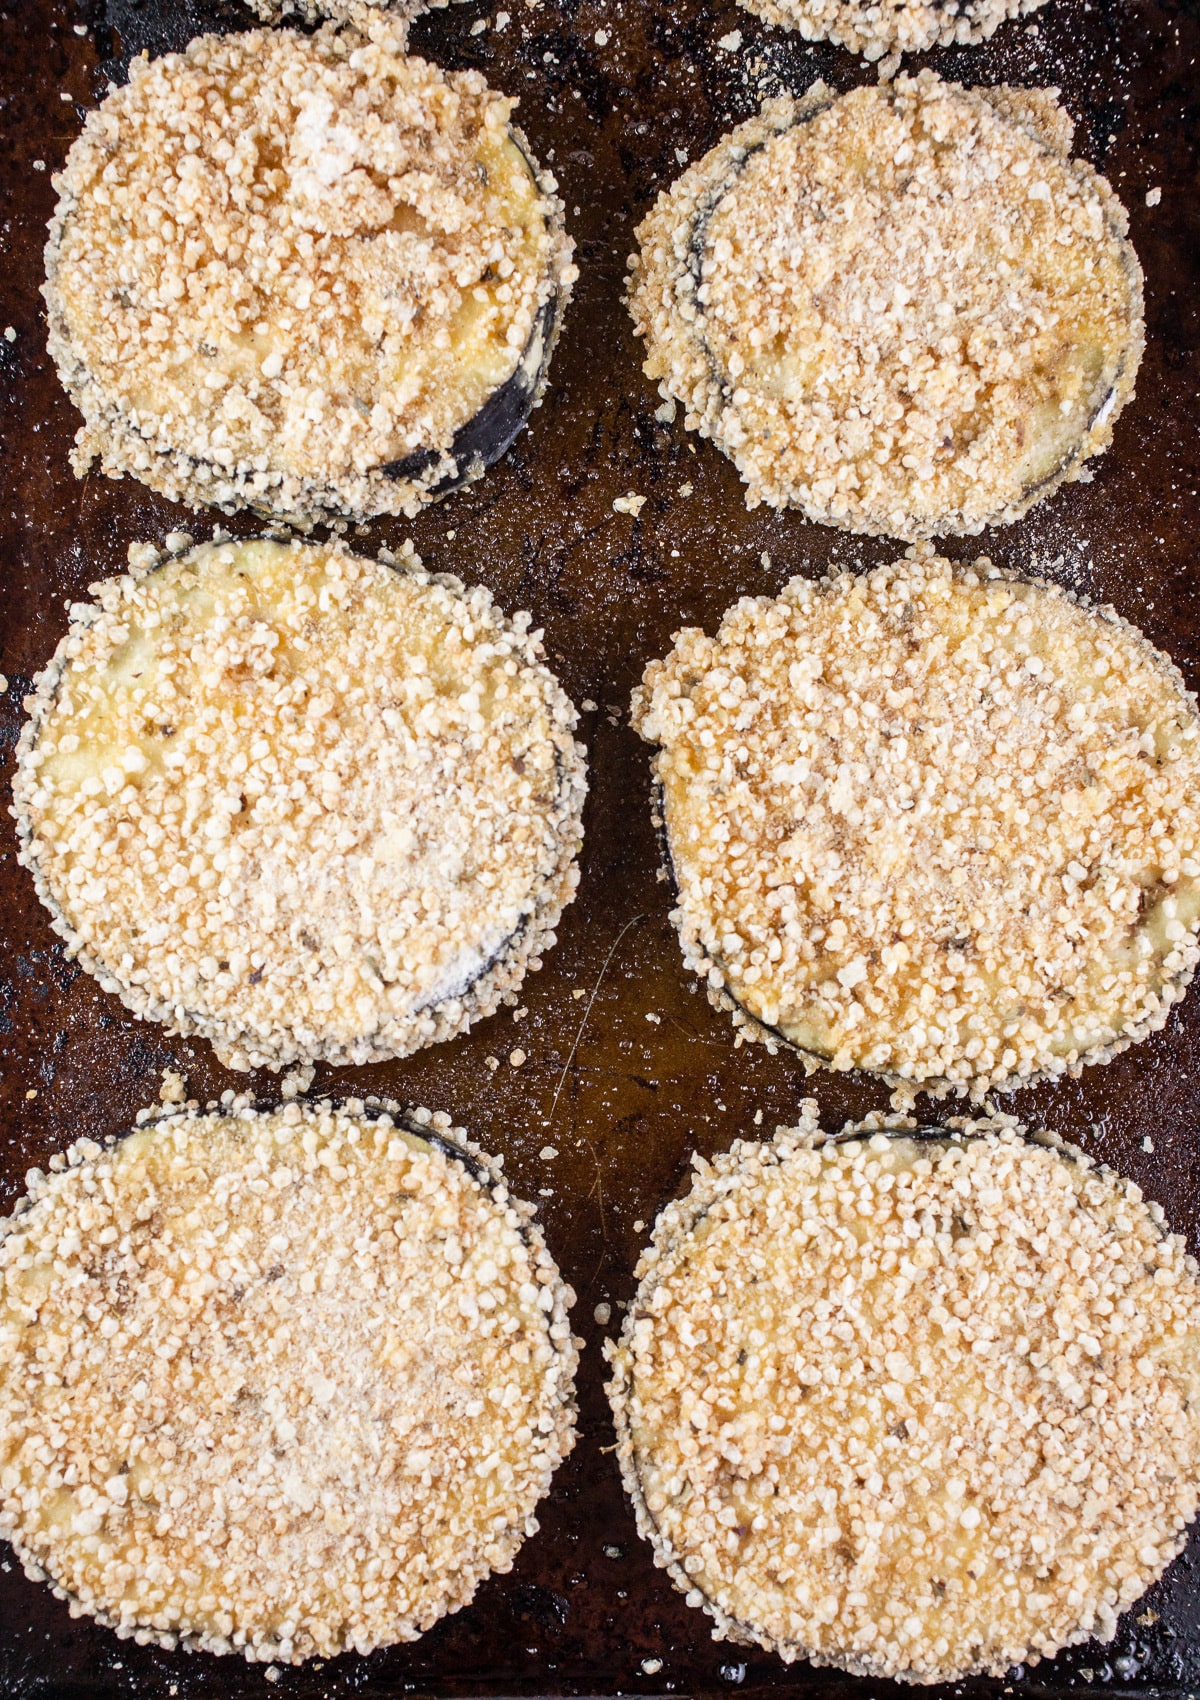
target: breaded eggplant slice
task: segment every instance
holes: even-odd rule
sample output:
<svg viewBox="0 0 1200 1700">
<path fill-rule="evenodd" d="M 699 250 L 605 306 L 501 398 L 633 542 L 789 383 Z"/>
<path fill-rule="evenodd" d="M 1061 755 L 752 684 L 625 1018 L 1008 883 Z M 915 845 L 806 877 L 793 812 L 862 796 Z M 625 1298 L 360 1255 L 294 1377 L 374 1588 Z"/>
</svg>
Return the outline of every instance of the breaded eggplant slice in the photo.
<svg viewBox="0 0 1200 1700">
<path fill-rule="evenodd" d="M 715 1619 L 715 1636 L 873 1677 L 929 1684 L 1036 1662 L 1082 1640 L 1112 1638 L 1118 1618 L 1182 1550 L 1200 1491 L 1200 1292 L 1195 1261 L 1136 1186 L 1075 1152 L 1024 1138 L 1011 1118 L 953 1124 L 937 1133 L 875 1122 L 823 1143 L 809 1102 L 800 1127 L 779 1130 L 773 1143 L 739 1142 L 711 1165 L 700 1160 L 690 1193 L 660 1214 L 618 1346 L 607 1345 L 620 1465 L 641 1533 L 678 1588 Z"/>
<path fill-rule="evenodd" d="M 529 1207 L 510 1196 L 499 1171 L 443 1116 L 370 1102 L 290 1104 L 279 1111 L 192 1106 L 148 1119 L 114 1145 L 83 1139 L 45 1175 L 32 1170 L 30 1193 L 0 1225 L 0 1526 L 30 1573 L 72 1606 L 137 1640 L 287 1663 L 413 1640 L 468 1601 L 487 1574 L 508 1571 L 574 1438 L 576 1345 L 566 1315 L 575 1295 L 563 1284 Z"/>
<path fill-rule="evenodd" d="M 364 12 L 356 26 L 199 36 L 184 53 L 134 61 L 129 84 L 109 95 L 68 153 L 46 255 L 50 353 L 84 420 L 73 462 L 80 475 L 97 459 L 110 475 L 133 474 L 170 498 L 230 510 L 245 506 L 298 523 L 405 513 L 475 478 L 508 447 L 539 398 L 575 271 L 552 178 L 539 172 L 511 116 L 515 102 L 491 90 L 477 72 L 448 73 L 403 51 L 405 19 Z"/>
<path fill-rule="evenodd" d="M 462 1031 L 515 990 L 554 940 L 553 929 L 576 887 L 586 769 L 573 707 L 546 666 L 526 613 L 507 621 L 484 589 L 423 572 L 410 546 L 396 566 L 355 556 L 342 547 L 261 541 L 201 545 L 146 572 L 102 582 L 95 602 L 74 606 L 70 629 L 28 701 L 13 792 L 24 861 L 70 952 L 135 1014 L 211 1039 L 224 1063 L 236 1069 L 303 1062 L 364 1063 L 399 1056 Z"/>
<path fill-rule="evenodd" d="M 938 46 L 976 44 L 990 37 L 1001 23 L 1036 10 L 1045 0 L 941 0 L 739 0 L 745 8 L 776 27 L 797 30 L 805 40 L 829 40 L 874 63 L 886 55 L 923 52 Z"/>
<path fill-rule="evenodd" d="M 1068 158 L 1073 126 L 1051 90 L 964 89 L 927 73 L 838 96 L 819 83 L 801 100 L 775 99 L 682 175 L 639 226 L 640 252 L 631 257 L 630 308 L 647 350 L 644 371 L 687 409 L 687 422 L 733 459 L 747 487 L 747 505 L 796 506 L 812 519 L 853 531 L 915 540 L 1012 522 L 1109 445 L 1116 416 L 1131 396 L 1144 342 L 1141 268 L 1126 236 L 1127 216 L 1108 184 L 1088 164 Z"/>
<path fill-rule="evenodd" d="M 672 655 L 649 666 L 633 700 L 633 726 L 659 748 L 653 764 L 685 965 L 706 979 L 711 1002 L 733 1011 L 740 1037 L 786 1040 L 815 1065 L 879 1072 L 895 1086 L 983 1095 L 1104 1061 L 1161 1026 L 1190 981 L 1200 950 L 1200 717 L 1176 667 L 1110 608 L 1093 608 L 1056 586 L 1002 572 L 985 559 L 956 566 L 922 547 L 868 574 L 792 580 L 778 598 L 741 599 L 726 615 L 714 639 L 691 627 L 677 634 Z"/>
</svg>

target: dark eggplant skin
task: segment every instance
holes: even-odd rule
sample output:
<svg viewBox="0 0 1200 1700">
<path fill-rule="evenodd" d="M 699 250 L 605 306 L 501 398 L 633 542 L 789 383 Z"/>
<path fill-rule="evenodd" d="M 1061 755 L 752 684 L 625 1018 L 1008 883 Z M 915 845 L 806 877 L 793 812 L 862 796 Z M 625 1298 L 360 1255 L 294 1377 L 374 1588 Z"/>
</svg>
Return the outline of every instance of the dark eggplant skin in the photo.
<svg viewBox="0 0 1200 1700">
<path fill-rule="evenodd" d="M 544 387 L 562 316 L 562 295 L 558 290 L 539 311 L 520 362 L 510 378 L 490 395 L 480 410 L 458 430 L 448 451 L 422 448 L 400 460 L 384 464 L 380 469 L 389 478 L 416 482 L 448 453 L 456 465 L 435 483 L 426 487 L 426 495 L 432 499 L 447 495 L 473 481 L 505 454 L 526 423 Z M 531 373 L 531 356 L 537 360 Z"/>
<path fill-rule="evenodd" d="M 388 478 L 422 484 L 425 500 L 437 500 L 475 481 L 510 448 L 542 396 L 566 306 L 567 292 L 559 284 L 538 311 L 522 354 L 512 375 L 489 396 L 477 413 L 459 428 L 448 450 L 421 448 L 398 460 L 383 464 L 379 470 Z M 511 126 L 508 134 L 536 185 L 539 173 L 523 133 Z M 433 483 L 424 484 L 425 475 L 448 458 L 452 463 Z"/>
</svg>

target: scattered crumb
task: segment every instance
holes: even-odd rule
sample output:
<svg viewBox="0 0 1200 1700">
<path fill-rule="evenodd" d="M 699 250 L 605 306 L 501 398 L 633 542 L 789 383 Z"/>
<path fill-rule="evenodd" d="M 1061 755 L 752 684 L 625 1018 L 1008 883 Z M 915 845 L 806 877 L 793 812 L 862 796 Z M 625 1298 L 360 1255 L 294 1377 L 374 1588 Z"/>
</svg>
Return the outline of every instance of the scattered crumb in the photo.
<svg viewBox="0 0 1200 1700">
<path fill-rule="evenodd" d="M 162 1070 L 162 1084 L 159 1091 L 159 1101 L 164 1104 L 182 1104 L 186 1098 L 186 1084 L 184 1076 L 179 1072 L 169 1067 Z"/>
<path fill-rule="evenodd" d="M 615 512 L 628 514 L 637 519 L 648 498 L 644 496 L 631 492 L 625 496 L 615 498 L 612 505 Z"/>
<path fill-rule="evenodd" d="M 1143 1151 L 1147 1153 L 1153 1153 L 1155 1148 L 1151 1137 L 1147 1135 L 1143 1138 L 1142 1147 Z"/>
<path fill-rule="evenodd" d="M 498 1070 L 500 1066 L 499 1059 L 491 1054 L 485 1057 L 485 1065 L 490 1071 L 494 1072 Z"/>
<path fill-rule="evenodd" d="M 26 1101 L 30 1101 L 35 1100 L 38 1096 L 38 1089 L 32 1088 L 25 1091 L 25 1097 Z"/>
<path fill-rule="evenodd" d="M 602 29 L 597 29 L 594 36 L 595 44 L 600 47 L 605 47 L 608 43 L 610 38 L 609 31 Z"/>
<path fill-rule="evenodd" d="M 552 1145 L 545 1145 L 539 1153 L 540 1160 L 548 1162 L 555 1160 L 559 1154 L 558 1149 Z"/>
<path fill-rule="evenodd" d="M 306 1093 L 311 1085 L 315 1075 L 315 1068 L 310 1064 L 294 1068 L 285 1074 L 281 1083 L 281 1095 L 285 1101 L 291 1101 Z"/>
<path fill-rule="evenodd" d="M 694 486 L 689 482 L 684 482 L 679 486 L 678 491 L 679 496 L 685 498 L 691 497 L 694 492 Z"/>
<path fill-rule="evenodd" d="M 578 1001 L 587 995 L 586 988 L 574 988 L 571 993 L 572 999 Z"/>
<path fill-rule="evenodd" d="M 594 1321 L 601 1326 L 605 1326 L 610 1322 L 612 1313 L 611 1305 L 607 1302 L 600 1302 L 595 1305 L 593 1315 Z"/>
<path fill-rule="evenodd" d="M 1146 192 L 1145 199 L 1145 205 L 1148 207 L 1154 207 L 1160 204 L 1162 197 L 1162 192 L 1161 187 L 1154 187 Z"/>
<path fill-rule="evenodd" d="M 647 1675 L 657 1675 L 663 1668 L 663 1661 L 658 1658 L 646 1658 L 641 1661 L 640 1668 L 643 1673 Z"/>
<path fill-rule="evenodd" d="M 527 1054 L 522 1048 L 514 1048 L 509 1055 L 509 1063 L 514 1069 L 518 1069 L 524 1064 L 527 1059 Z"/>
<path fill-rule="evenodd" d="M 729 53 L 736 53 L 742 45 L 742 32 L 736 29 L 718 39 L 717 46 L 722 50 Z"/>
</svg>

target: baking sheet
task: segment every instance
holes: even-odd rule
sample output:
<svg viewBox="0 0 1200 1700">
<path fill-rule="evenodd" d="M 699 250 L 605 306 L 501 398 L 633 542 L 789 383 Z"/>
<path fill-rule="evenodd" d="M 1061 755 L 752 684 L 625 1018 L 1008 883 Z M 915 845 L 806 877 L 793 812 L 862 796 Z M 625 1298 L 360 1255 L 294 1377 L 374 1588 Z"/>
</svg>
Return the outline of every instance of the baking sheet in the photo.
<svg viewBox="0 0 1200 1700">
<path fill-rule="evenodd" d="M 794 1120 L 799 1099 L 815 1095 L 826 1128 L 887 1104 L 887 1088 L 857 1076 L 805 1075 L 796 1057 L 743 1047 L 682 970 L 649 816 L 648 752 L 627 727 L 628 691 L 681 624 L 713 625 L 737 594 L 777 591 L 790 575 L 895 559 L 900 545 L 854 538 L 764 510 L 747 513 L 734 469 L 713 448 L 660 421 L 620 297 L 633 226 L 655 193 L 770 92 L 803 90 L 818 74 L 840 90 L 876 75 L 845 51 L 774 33 L 728 0 L 501 0 L 468 0 L 418 22 L 412 45 L 448 67 L 474 66 L 521 101 L 520 122 L 560 180 L 582 273 L 543 408 L 486 480 L 413 521 L 375 523 L 355 540 L 364 551 L 412 536 L 428 566 L 487 582 L 505 610 L 532 609 L 557 672 L 583 713 L 592 774 L 581 890 L 542 972 L 525 983 L 519 1022 L 506 1010 L 461 1039 L 400 1063 L 318 1072 L 313 1091 L 377 1092 L 447 1111 L 504 1160 L 516 1189 L 539 1202 L 550 1245 L 579 1295 L 581 1437 L 511 1575 L 488 1580 L 471 1607 L 409 1647 L 282 1671 L 276 1687 L 241 1660 L 140 1648 L 69 1614 L 0 1547 L 0 1695 L 7 1700 L 136 1697 L 775 1693 L 883 1696 L 901 1691 L 711 1641 L 708 1618 L 684 1605 L 637 1538 L 613 1460 L 595 1307 L 629 1299 L 635 1260 L 658 1208 L 686 1184 L 690 1152 L 724 1150 L 738 1134 Z M 1174 656 L 1192 687 L 1200 686 L 1200 611 L 1195 560 L 1200 464 L 1200 7 L 1146 0 L 1058 0 L 982 45 L 918 59 L 961 81 L 1057 85 L 1077 122 L 1076 151 L 1107 171 L 1128 207 L 1147 282 L 1148 347 L 1136 393 L 1091 481 L 1064 489 L 1015 527 L 947 545 L 947 553 L 1040 572 L 1113 604 Z M 48 365 L 38 292 L 51 180 L 83 118 L 136 48 L 176 48 L 201 29 L 247 27 L 250 15 L 229 0 L 0 0 L 2 320 L 16 335 L 0 338 L 0 536 L 5 804 L 23 693 L 65 629 L 64 603 L 123 566 L 127 544 L 181 527 L 208 538 L 219 515 L 190 515 L 130 481 L 75 480 L 66 458 L 78 421 Z M 247 1082 L 221 1069 L 208 1049 L 139 1023 L 65 959 L 21 869 L 9 821 L 0 825 L 0 1210 L 12 1207 L 26 1171 L 78 1136 L 122 1132 L 172 1065 L 201 1099 Z M 1200 1223 L 1200 987 L 1157 1036 L 1079 1079 L 1017 1093 L 1004 1106 L 1067 1137 L 1135 1178 L 1197 1246 Z M 1200 1693 L 1200 1584 L 1192 1545 L 1102 1649 L 1090 1644 L 1006 1681 L 954 1685 L 955 1695 Z M 636 518 L 612 505 L 630 492 L 648 498 Z"/>
</svg>

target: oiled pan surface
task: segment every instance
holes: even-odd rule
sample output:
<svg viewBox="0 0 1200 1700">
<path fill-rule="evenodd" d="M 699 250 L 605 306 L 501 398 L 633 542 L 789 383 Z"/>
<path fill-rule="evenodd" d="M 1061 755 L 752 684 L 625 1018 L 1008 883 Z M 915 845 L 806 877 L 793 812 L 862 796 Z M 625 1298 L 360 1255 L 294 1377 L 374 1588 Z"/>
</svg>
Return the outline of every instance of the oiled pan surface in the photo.
<svg viewBox="0 0 1200 1700">
<path fill-rule="evenodd" d="M 580 708 L 592 768 L 582 886 L 542 971 L 524 984 L 519 1022 L 506 1010 L 457 1041 L 396 1064 L 318 1072 L 313 1090 L 380 1095 L 448 1111 L 482 1148 L 503 1155 L 514 1190 L 541 1203 L 548 1242 L 580 1296 L 582 1436 L 512 1574 L 485 1583 L 472 1606 L 411 1647 L 284 1672 L 274 1689 L 242 1661 L 143 1649 L 79 1620 L 11 1564 L 0 1572 L 0 1692 L 9 1700 L 215 1700 L 216 1696 L 521 1695 L 807 1691 L 883 1698 L 889 1689 L 710 1641 L 708 1619 L 685 1605 L 637 1539 L 613 1458 L 599 1344 L 633 1290 L 633 1268 L 658 1208 L 686 1184 L 689 1156 L 795 1119 L 799 1099 L 814 1093 L 825 1128 L 887 1105 L 887 1087 L 858 1076 L 806 1075 L 797 1055 L 743 1046 L 683 972 L 649 810 L 649 752 L 627 727 L 628 692 L 682 624 L 712 628 L 738 594 L 775 593 L 791 574 L 894 559 L 899 545 L 856 538 L 745 504 L 734 468 L 711 447 L 661 419 L 620 297 L 633 228 L 658 190 L 780 86 L 798 93 L 819 75 L 840 91 L 876 75 L 844 51 L 775 33 L 729 0 L 467 0 L 419 21 L 413 45 L 448 67 L 474 66 L 521 102 L 518 119 L 539 159 L 557 173 L 581 272 L 541 409 L 485 479 L 410 522 L 382 522 L 351 542 L 365 551 L 412 536 L 428 567 L 486 582 L 506 610 L 532 609 L 553 667 Z M 1136 392 L 1090 482 L 1063 489 L 1012 528 L 952 543 L 946 552 L 1039 572 L 1113 605 L 1174 657 L 1192 688 L 1200 687 L 1200 598 L 1196 565 L 1200 478 L 1200 6 L 1150 0 L 1053 0 L 980 47 L 930 53 L 917 62 L 964 81 L 1057 85 L 1077 123 L 1075 150 L 1107 172 L 1127 205 L 1147 284 L 1147 349 Z M 0 552 L 5 580 L 2 628 L 4 804 L 24 692 L 66 628 L 65 602 L 124 565 L 127 545 L 183 527 L 208 538 L 215 516 L 187 514 L 133 482 L 74 478 L 67 457 L 78 421 L 47 360 L 39 289 L 51 180 L 83 118 L 136 49 L 178 49 L 198 30 L 249 27 L 250 14 L 229 0 L 0 0 L 0 238 L 4 242 L 0 350 Z M 242 1085 L 210 1052 L 139 1023 L 66 960 L 0 823 L 0 1209 L 18 1197 L 25 1173 L 78 1136 L 121 1132 L 175 1066 L 202 1100 Z M 1163 1032 L 1081 1079 L 1019 1093 L 1003 1104 L 1132 1175 L 1200 1246 L 1200 990 L 1195 988 Z M 1104 1649 L 1086 1646 L 1014 1679 L 1018 1694 L 1200 1691 L 1200 1581 L 1186 1553 Z M 636 517 L 612 505 L 630 493 L 648 498 Z M 953 1101 L 919 1109 L 923 1121 L 956 1114 Z M 1006 1685 L 987 1682 L 955 1692 L 999 1695 Z M 222 522 L 238 535 L 256 529 L 248 516 Z"/>
</svg>

